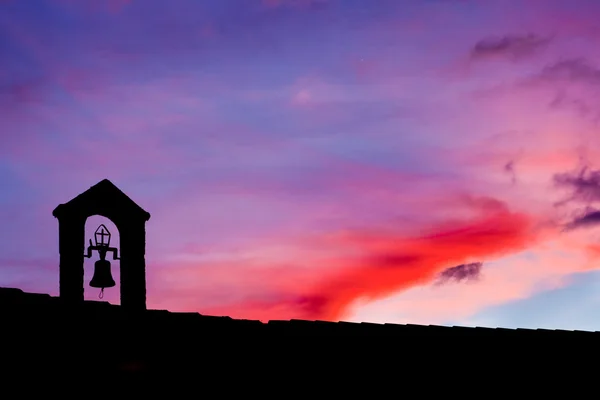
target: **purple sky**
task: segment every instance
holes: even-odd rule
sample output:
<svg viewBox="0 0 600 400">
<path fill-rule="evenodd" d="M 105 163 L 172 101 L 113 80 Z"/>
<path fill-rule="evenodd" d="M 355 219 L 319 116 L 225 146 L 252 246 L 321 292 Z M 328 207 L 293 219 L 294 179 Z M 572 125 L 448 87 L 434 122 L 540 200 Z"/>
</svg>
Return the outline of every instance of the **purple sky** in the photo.
<svg viewBox="0 0 600 400">
<path fill-rule="evenodd" d="M 153 216 L 147 224 L 148 307 L 267 320 L 296 318 L 430 324 L 448 324 L 600 330 L 596 304 L 600 301 L 600 239 L 596 204 L 600 199 L 599 143 L 600 3 L 594 0 L 283 0 L 145 1 L 0 0 L 0 285 L 58 295 L 58 223 L 51 210 L 107 177 Z M 115 225 L 95 215 L 85 224 L 88 235 L 104 222 L 119 241 Z M 106 290 L 105 300 L 119 303 L 117 288 Z M 94 259 L 85 261 L 86 286 L 90 279 Z M 97 290 L 86 287 L 86 299 L 97 299 Z M 118 283 L 118 262 L 112 270 Z"/>
</svg>

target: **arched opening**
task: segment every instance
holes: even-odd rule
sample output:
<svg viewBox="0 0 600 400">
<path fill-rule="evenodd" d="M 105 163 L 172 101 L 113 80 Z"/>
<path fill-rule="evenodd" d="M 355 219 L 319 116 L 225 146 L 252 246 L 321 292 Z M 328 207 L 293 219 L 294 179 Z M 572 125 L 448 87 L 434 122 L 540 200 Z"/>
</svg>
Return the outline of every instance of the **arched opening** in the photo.
<svg viewBox="0 0 600 400">
<path fill-rule="evenodd" d="M 100 259 L 99 255 L 97 251 L 92 251 L 92 258 L 84 258 L 84 299 L 94 301 L 105 301 L 116 305 L 120 305 L 120 260 L 113 260 L 112 252 L 106 255 L 106 260 L 110 262 L 111 266 L 111 273 L 116 285 L 110 288 L 105 288 L 101 299 L 98 297 L 102 289 L 90 287 L 90 280 L 93 278 L 95 262 Z M 86 219 L 84 228 L 85 232 L 85 237 L 84 248 L 86 253 L 91 238 L 93 244 L 95 243 L 94 236 L 97 228 L 102 224 L 107 228 L 111 235 L 110 240 L 110 247 L 114 247 L 118 249 L 118 256 L 121 257 L 120 234 L 118 228 L 110 219 L 99 215 L 92 215 Z"/>
</svg>

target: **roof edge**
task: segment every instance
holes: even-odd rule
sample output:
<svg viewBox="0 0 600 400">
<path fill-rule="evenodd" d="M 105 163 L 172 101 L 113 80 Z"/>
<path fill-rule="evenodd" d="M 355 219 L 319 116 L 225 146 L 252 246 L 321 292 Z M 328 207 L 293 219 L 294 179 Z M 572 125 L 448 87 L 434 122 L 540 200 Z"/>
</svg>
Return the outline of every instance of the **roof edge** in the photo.
<svg viewBox="0 0 600 400">
<path fill-rule="evenodd" d="M 134 201 L 124 192 L 112 182 L 108 179 L 104 179 L 82 192 L 65 203 L 60 204 L 53 210 L 52 215 L 56 218 L 60 218 L 67 207 L 71 207 L 81 202 L 83 198 L 90 195 L 90 192 L 96 190 L 112 190 L 120 196 L 122 196 L 125 201 L 140 213 L 146 223 L 151 217 L 151 214 Z"/>
</svg>

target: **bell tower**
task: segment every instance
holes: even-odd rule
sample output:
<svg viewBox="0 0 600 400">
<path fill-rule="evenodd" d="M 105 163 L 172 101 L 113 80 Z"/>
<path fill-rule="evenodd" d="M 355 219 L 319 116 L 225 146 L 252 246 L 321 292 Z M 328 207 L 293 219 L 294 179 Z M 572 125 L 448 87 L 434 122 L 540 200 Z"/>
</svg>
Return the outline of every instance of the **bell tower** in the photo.
<svg viewBox="0 0 600 400">
<path fill-rule="evenodd" d="M 135 203 L 111 182 L 105 179 L 66 203 L 58 205 L 52 213 L 59 223 L 59 251 L 60 255 L 59 272 L 59 297 L 70 304 L 82 303 L 84 299 L 84 290 L 85 222 L 89 216 L 100 215 L 112 221 L 118 229 L 120 236 L 120 292 L 121 306 L 125 309 L 139 311 L 146 309 L 145 248 L 145 224 L 150 218 L 150 214 Z"/>
</svg>

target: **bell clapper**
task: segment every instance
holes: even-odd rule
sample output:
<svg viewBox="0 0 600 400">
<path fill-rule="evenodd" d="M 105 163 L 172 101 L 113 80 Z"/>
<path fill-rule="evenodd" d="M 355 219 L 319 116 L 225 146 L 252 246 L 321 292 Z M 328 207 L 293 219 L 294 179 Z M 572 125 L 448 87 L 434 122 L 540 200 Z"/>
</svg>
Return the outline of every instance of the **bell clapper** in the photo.
<svg viewBox="0 0 600 400">
<path fill-rule="evenodd" d="M 99 298 L 102 299 L 103 297 L 104 292 L 104 288 L 101 288 L 101 290 L 99 294 Z"/>
</svg>

